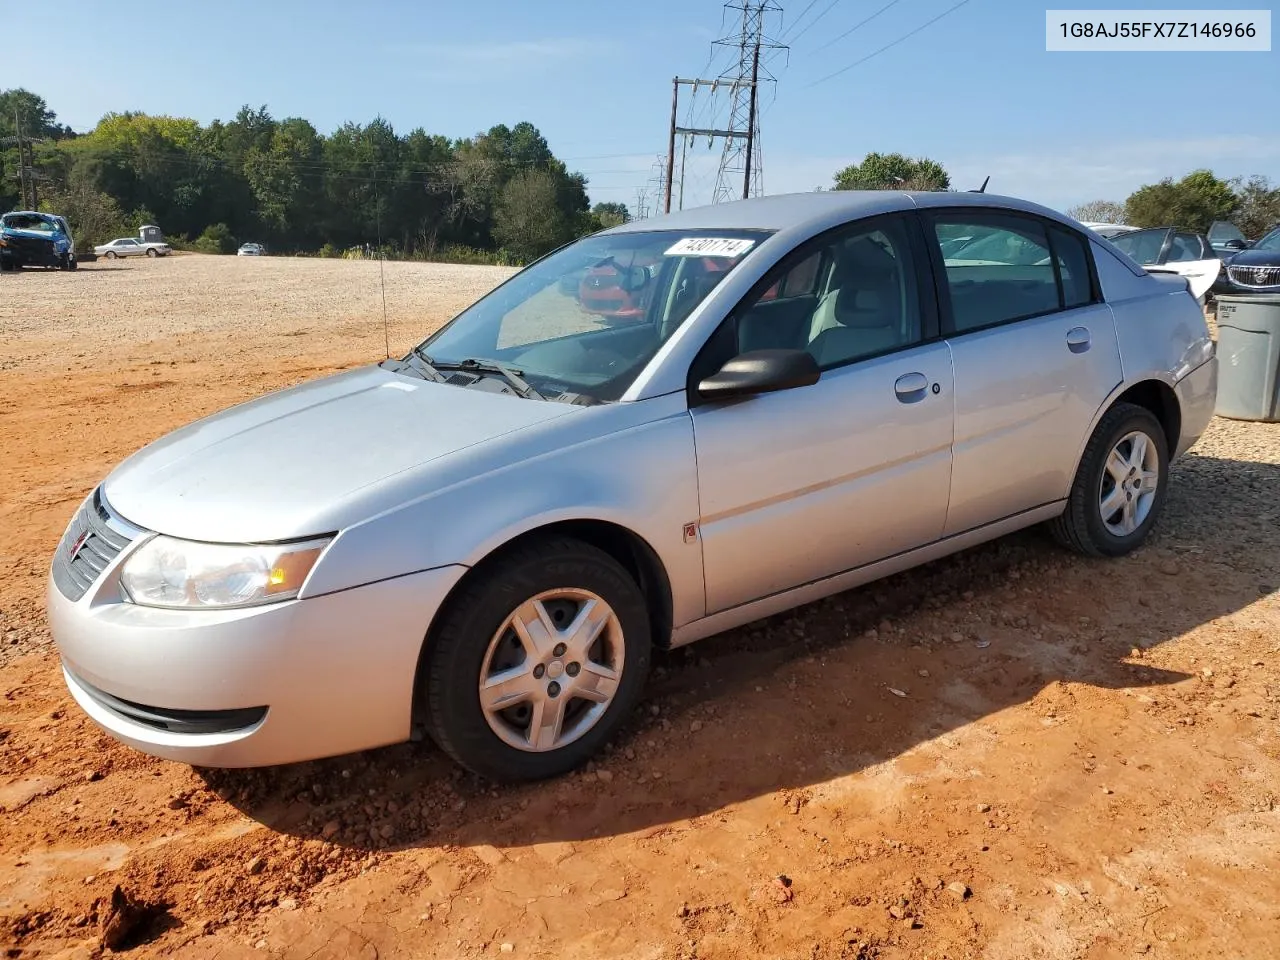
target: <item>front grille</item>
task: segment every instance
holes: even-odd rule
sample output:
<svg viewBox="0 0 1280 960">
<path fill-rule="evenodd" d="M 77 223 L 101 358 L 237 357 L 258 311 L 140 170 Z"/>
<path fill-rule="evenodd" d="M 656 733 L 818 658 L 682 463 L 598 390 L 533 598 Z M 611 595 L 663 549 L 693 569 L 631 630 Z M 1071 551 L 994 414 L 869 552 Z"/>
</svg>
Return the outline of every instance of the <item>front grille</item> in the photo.
<svg viewBox="0 0 1280 960">
<path fill-rule="evenodd" d="M 1230 280 L 1237 285 L 1253 287 L 1261 287 L 1280 286 L 1280 266 L 1249 266 L 1228 266 L 1228 275 Z"/>
<path fill-rule="evenodd" d="M 23 262 L 33 264 L 45 264 L 55 261 L 57 256 L 52 239 L 48 240 L 10 235 L 6 237 L 8 245 L 13 254 Z"/>
<path fill-rule="evenodd" d="M 56 551 L 52 569 L 53 580 L 61 593 L 69 599 L 75 601 L 83 597 L 109 564 L 134 538 L 125 531 L 124 523 L 111 524 L 112 517 L 102 499 L 100 490 L 95 490 L 93 494 L 82 506 L 70 523 Z"/>
</svg>

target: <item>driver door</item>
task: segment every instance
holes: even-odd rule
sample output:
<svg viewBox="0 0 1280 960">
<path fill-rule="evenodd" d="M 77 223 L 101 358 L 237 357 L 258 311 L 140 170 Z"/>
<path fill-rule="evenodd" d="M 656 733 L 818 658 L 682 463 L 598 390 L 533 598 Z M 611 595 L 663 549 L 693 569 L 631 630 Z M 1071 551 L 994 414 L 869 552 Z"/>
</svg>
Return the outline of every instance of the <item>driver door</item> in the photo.
<svg viewBox="0 0 1280 960">
<path fill-rule="evenodd" d="M 850 224 L 800 247 L 771 272 L 726 320 L 695 361 L 690 379 L 708 615 L 927 544 L 942 535 L 947 513 L 953 423 L 951 358 L 946 344 L 937 340 L 936 304 L 917 222 L 904 214 Z M 701 402 L 695 384 L 737 353 L 769 348 L 803 349 L 813 354 L 822 372 L 817 384 L 729 401 Z"/>
</svg>

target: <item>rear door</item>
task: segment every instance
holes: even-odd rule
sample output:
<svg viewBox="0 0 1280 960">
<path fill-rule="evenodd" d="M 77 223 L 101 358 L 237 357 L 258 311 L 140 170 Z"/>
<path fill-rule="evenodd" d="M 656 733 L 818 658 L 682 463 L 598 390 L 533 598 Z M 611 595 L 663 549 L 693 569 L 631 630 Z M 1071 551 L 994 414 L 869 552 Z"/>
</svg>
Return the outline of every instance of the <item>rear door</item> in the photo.
<svg viewBox="0 0 1280 960">
<path fill-rule="evenodd" d="M 1035 216 L 967 208 L 924 213 L 940 286 L 942 323 L 954 367 L 955 425 L 951 487 L 945 534 L 955 534 L 1065 498 L 1073 479 L 1078 454 L 1094 416 L 1123 375 L 1111 309 L 1101 299 L 1087 240 L 1079 233 Z M 941 243 L 961 233 L 979 238 L 944 258 Z"/>
</svg>

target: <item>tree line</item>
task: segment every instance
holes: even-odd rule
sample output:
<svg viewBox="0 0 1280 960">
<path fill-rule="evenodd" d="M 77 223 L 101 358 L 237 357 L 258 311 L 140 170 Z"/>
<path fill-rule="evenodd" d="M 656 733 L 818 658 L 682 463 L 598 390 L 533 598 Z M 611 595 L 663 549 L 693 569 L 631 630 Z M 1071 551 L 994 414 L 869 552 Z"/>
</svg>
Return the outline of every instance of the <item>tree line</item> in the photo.
<svg viewBox="0 0 1280 960">
<path fill-rule="evenodd" d="M 452 139 L 417 128 L 402 136 L 382 117 L 366 124 L 348 123 L 325 135 L 304 118 L 275 119 L 265 107 L 242 107 L 233 120 L 202 125 L 193 119 L 130 112 L 106 114 L 90 133 L 77 134 L 61 123 L 42 97 L 23 89 L 0 91 L 0 143 L 15 135 L 15 122 L 21 122 L 23 136 L 43 140 L 33 148 L 42 209 L 67 216 L 80 247 L 135 233 L 142 223 L 160 224 L 167 236 L 209 252 L 231 252 L 240 241 L 264 242 L 272 251 L 335 253 L 380 242 L 387 252 L 395 256 L 523 263 L 583 234 L 624 221 L 629 215 L 624 204 L 588 204 L 587 179 L 555 156 L 541 133 L 531 123 L 500 124 L 472 137 Z M 10 209 L 19 201 L 16 146 L 0 148 L 0 209 Z"/>
<path fill-rule="evenodd" d="M 1065 212 L 1078 220 L 1122 224 L 1138 227 L 1174 227 L 1205 234 L 1214 220 L 1234 223 L 1245 236 L 1256 239 L 1280 223 L 1280 188 L 1260 175 L 1223 180 L 1208 170 L 1196 170 L 1177 180 L 1166 178 L 1157 183 L 1141 186 L 1123 201 L 1097 200 L 1075 206 Z M 950 176 L 941 164 L 926 158 L 910 158 L 900 154 L 868 153 L 860 163 L 848 166 L 834 174 L 834 189 L 952 190 Z"/>
</svg>

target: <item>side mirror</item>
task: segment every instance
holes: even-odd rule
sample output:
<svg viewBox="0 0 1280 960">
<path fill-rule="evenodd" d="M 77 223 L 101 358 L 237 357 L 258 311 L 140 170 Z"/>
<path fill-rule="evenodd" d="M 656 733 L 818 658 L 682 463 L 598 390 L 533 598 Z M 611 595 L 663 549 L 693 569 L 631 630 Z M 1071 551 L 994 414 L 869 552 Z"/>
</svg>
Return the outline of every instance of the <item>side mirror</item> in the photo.
<svg viewBox="0 0 1280 960">
<path fill-rule="evenodd" d="M 816 361 L 808 351 L 787 349 L 770 349 L 743 353 L 727 361 L 718 372 L 702 380 L 698 387 L 699 396 L 708 400 L 729 399 L 811 385 L 819 381 L 820 370 Z"/>
<path fill-rule="evenodd" d="M 1224 248 L 1234 250 L 1243 250 L 1247 248 L 1247 244 L 1246 241 L 1238 239 L 1229 239 L 1223 243 Z"/>
</svg>

